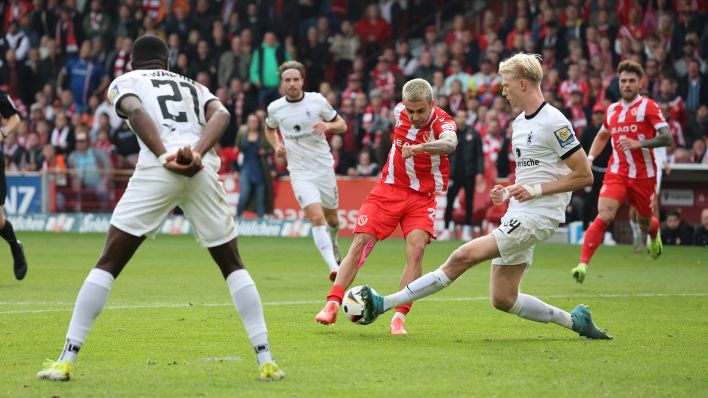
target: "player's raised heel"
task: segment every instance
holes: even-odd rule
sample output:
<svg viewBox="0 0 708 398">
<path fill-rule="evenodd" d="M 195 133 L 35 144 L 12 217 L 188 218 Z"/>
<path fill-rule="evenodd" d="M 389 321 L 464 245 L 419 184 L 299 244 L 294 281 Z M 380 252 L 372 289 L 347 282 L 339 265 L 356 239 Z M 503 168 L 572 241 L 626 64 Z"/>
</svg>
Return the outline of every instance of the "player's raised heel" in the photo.
<svg viewBox="0 0 708 398">
<path fill-rule="evenodd" d="M 270 381 L 276 381 L 281 380 L 286 376 L 285 372 L 281 370 L 275 362 L 265 362 L 259 367 L 260 377 L 261 380 Z"/>
<path fill-rule="evenodd" d="M 400 336 L 403 335 L 407 335 L 407 332 L 404 326 L 405 326 L 405 319 L 401 317 L 397 316 L 393 316 L 395 317 L 391 320 L 390 327 L 390 334 L 392 335 L 396 335 Z"/>
<path fill-rule="evenodd" d="M 583 283 L 587 273 L 587 268 L 588 268 L 586 264 L 581 263 L 576 266 L 576 267 L 572 269 L 572 275 L 576 282 L 581 284 Z"/>
<path fill-rule="evenodd" d="M 362 300 L 364 304 L 364 320 L 366 324 L 373 322 L 379 315 L 385 312 L 383 309 L 383 297 L 380 296 L 374 293 L 371 288 L 367 285 L 363 285 L 360 292 Z"/>
<path fill-rule="evenodd" d="M 10 249 L 12 253 L 14 262 L 14 274 L 17 280 L 22 280 L 25 276 L 27 272 L 28 267 L 22 243 L 17 240 L 17 244 Z"/>
<path fill-rule="evenodd" d="M 43 364 L 44 368 L 36 374 L 37 378 L 42 379 L 53 381 L 69 381 L 72 376 L 73 370 L 73 363 L 68 360 L 61 361 L 61 362 L 48 359 Z"/>
<path fill-rule="evenodd" d="M 651 237 L 648 237 L 648 248 L 650 256 L 654 259 L 658 259 L 662 253 L 663 246 L 659 230 L 657 231 L 657 235 L 655 239 L 651 239 Z"/>
<path fill-rule="evenodd" d="M 595 325 L 592 319 L 591 313 L 588 306 L 580 304 L 575 307 L 571 313 L 572 323 L 573 330 L 577 332 L 582 337 L 590 339 L 603 339 L 612 340 L 614 336 L 610 336 L 605 330 L 601 329 Z"/>
<path fill-rule="evenodd" d="M 337 313 L 339 306 L 337 302 L 333 301 L 328 301 L 325 305 L 323 309 L 317 314 L 315 320 L 319 323 L 326 325 L 332 324 L 336 323 Z"/>
</svg>

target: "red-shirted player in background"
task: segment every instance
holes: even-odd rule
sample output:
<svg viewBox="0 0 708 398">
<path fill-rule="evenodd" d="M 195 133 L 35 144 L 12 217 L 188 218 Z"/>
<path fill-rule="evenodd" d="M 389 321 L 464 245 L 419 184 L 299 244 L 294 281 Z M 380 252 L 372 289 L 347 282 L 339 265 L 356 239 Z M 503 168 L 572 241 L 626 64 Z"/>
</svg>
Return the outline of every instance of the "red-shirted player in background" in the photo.
<svg viewBox="0 0 708 398">
<path fill-rule="evenodd" d="M 627 199 L 637 211 L 641 231 L 649 234 L 649 249 L 651 257 L 655 259 L 660 256 L 662 248 L 658 221 L 654 216 L 655 190 L 657 172 L 652 148 L 670 146 L 673 142 L 672 135 L 658 105 L 652 100 L 639 95 L 643 73 L 641 65 L 632 61 L 623 61 L 618 65 L 619 82 L 622 99 L 607 108 L 602 127 L 593 141 L 587 159 L 592 162 L 611 137 L 613 150 L 599 195 L 598 208 L 598 215 L 586 232 L 578 266 L 571 271 L 578 284 L 584 281 L 590 259 L 602 241 L 605 230 L 613 220 L 620 205 Z"/>
<path fill-rule="evenodd" d="M 326 325 L 335 323 L 338 309 L 342 301 L 345 291 L 351 284 L 377 241 L 387 238 L 400 223 L 406 242 L 406 266 L 400 281 L 401 288 L 421 276 L 424 250 L 434 235 L 434 223 L 436 207 L 435 193 L 447 190 L 449 171 L 449 163 L 447 155 L 455 151 L 457 143 L 456 126 L 452 118 L 433 103 L 431 85 L 423 79 L 413 79 L 405 84 L 402 91 L 403 102 L 398 104 L 394 110 L 395 121 L 394 140 L 380 179 L 371 191 L 359 210 L 354 233 L 354 239 L 347 256 L 342 261 L 335 281 L 329 293 L 325 307 L 316 315 L 316 321 Z M 391 334 L 400 335 L 408 333 L 404 330 L 405 317 L 413 303 L 408 303 L 397 308 L 391 323 Z"/>
</svg>

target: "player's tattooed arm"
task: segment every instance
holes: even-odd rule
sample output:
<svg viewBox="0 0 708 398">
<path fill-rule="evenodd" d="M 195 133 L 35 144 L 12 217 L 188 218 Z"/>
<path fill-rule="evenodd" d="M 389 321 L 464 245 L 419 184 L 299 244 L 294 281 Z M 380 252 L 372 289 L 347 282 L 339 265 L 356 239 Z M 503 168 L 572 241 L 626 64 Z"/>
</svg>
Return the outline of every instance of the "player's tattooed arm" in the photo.
<svg viewBox="0 0 708 398">
<path fill-rule="evenodd" d="M 230 119 L 230 114 L 219 100 L 213 100 L 208 102 L 205 115 L 206 117 L 206 123 L 203 129 L 201 137 L 193 149 L 193 152 L 199 157 L 211 150 L 214 145 L 221 137 L 228 126 Z"/>
<path fill-rule="evenodd" d="M 645 148 L 664 147 L 668 147 L 673 145 L 673 138 L 671 133 L 668 128 L 669 127 L 664 126 L 659 129 L 655 137 L 647 140 L 641 141 L 641 147 Z"/>
<path fill-rule="evenodd" d="M 446 155 L 454 152 L 458 143 L 456 133 L 453 131 L 443 131 L 437 140 L 426 143 L 413 145 L 405 144 L 402 149 L 402 155 L 404 159 L 408 158 L 422 152 L 426 152 L 434 154 L 444 154 Z"/>
</svg>

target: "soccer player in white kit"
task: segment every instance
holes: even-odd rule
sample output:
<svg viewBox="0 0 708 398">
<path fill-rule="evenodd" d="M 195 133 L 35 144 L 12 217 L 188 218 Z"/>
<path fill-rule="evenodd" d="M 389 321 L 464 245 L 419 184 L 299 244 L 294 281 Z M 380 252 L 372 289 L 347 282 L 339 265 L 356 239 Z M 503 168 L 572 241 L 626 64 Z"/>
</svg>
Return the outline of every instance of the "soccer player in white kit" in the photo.
<svg viewBox="0 0 708 398">
<path fill-rule="evenodd" d="M 338 193 L 334 167 L 334 160 L 324 134 L 327 130 L 340 135 L 346 131 L 346 123 L 336 112 L 321 93 L 303 92 L 305 68 L 299 61 L 288 61 L 279 66 L 279 70 L 284 96 L 268 105 L 265 133 L 277 156 L 286 156 L 292 187 L 297 200 L 312 225 L 312 233 L 315 245 L 329 268 L 329 278 L 334 282 L 340 259 L 338 243 L 339 222 L 338 215 Z M 283 142 L 278 139 L 276 128 L 280 130 Z"/>
<path fill-rule="evenodd" d="M 490 234 L 473 240 L 459 247 L 440 268 L 419 278 L 397 293 L 383 297 L 375 294 L 367 285 L 361 290 L 365 305 L 365 320 L 372 321 L 380 314 L 399 305 L 428 296 L 443 289 L 476 264 L 492 259 L 490 286 L 491 301 L 495 308 L 534 321 L 546 323 L 551 322 L 572 330 L 587 338 L 596 339 L 612 339 L 594 324 L 587 306 L 580 304 L 570 313 L 545 303 L 537 298 L 520 292 L 520 282 L 525 272 L 531 264 L 535 245 L 553 236 L 558 226 L 565 218 L 565 209 L 570 200 L 571 192 L 592 184 L 592 175 L 586 156 L 574 134 L 570 123 L 560 111 L 545 102 L 540 87 L 543 76 L 539 55 L 520 53 L 500 63 L 499 72 L 502 78 L 502 93 L 513 107 L 520 107 L 523 111 L 513 122 L 512 146 L 516 157 L 516 184 L 507 188 L 497 185 L 491 191 L 492 202 L 497 206 L 509 198 L 511 204 L 502 219 L 502 225 Z"/>
<path fill-rule="evenodd" d="M 121 117 L 125 118 L 139 139 L 140 149 L 138 164 L 125 192 L 114 211 L 103 252 L 79 292 L 67 333 L 65 347 L 57 361 L 47 361 L 43 370 L 36 375 L 41 379 L 67 381 L 72 377 L 73 363 L 95 319 L 103 309 L 114 281 L 146 237 L 154 237 L 168 213 L 176 206 L 180 206 L 188 217 L 198 243 L 207 248 L 224 276 L 235 306 L 256 353 L 261 379 L 280 380 L 285 375 L 274 362 L 271 356 L 261 301 L 254 282 L 245 268 L 238 252 L 236 241 L 237 233 L 217 172 L 221 160 L 212 148 L 228 126 L 229 114 L 217 98 L 205 87 L 188 78 L 168 71 L 168 49 L 164 41 L 154 36 L 142 36 L 135 41 L 132 56 L 133 71 L 117 78 L 109 86 L 108 99 Z"/>
</svg>

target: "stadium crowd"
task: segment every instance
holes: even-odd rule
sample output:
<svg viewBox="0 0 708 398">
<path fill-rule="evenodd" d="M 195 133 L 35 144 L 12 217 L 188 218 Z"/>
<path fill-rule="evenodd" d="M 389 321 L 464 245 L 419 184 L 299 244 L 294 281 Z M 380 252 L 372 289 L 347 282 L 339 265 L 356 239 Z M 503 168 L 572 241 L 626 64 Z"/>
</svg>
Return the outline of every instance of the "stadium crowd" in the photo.
<svg viewBox="0 0 708 398">
<path fill-rule="evenodd" d="M 4 35 L 0 39 L 0 88 L 9 93 L 24 119 L 19 129 L 3 142 L 6 171 L 79 169 L 79 184 L 105 196 L 108 176 L 85 171 L 134 167 L 139 149 L 136 138 L 107 102 L 105 90 L 112 79 L 131 70 L 129 60 L 134 39 L 148 33 L 164 38 L 170 47 L 170 68 L 207 86 L 231 111 L 231 124 L 219 145 L 223 173 L 239 172 L 240 142 L 248 129 L 262 124 L 267 104 L 280 96 L 277 66 L 285 60 L 298 59 L 307 66 L 305 90 L 321 92 L 347 121 L 347 133 L 330 138 L 337 174 L 351 176 L 377 176 L 389 150 L 393 107 L 398 100 L 403 82 L 418 76 L 432 83 L 437 104 L 452 116 L 463 110 L 467 125 L 478 132 L 482 140 L 486 175 L 505 177 L 515 170 L 509 142 L 514 111 L 501 95 L 500 79 L 496 72 L 499 61 L 521 51 L 542 54 L 545 80 L 542 86 L 546 100 L 565 112 L 580 139 L 597 133 L 605 107 L 620 98 L 615 69 L 620 60 L 631 59 L 643 64 L 647 78 L 641 94 L 660 102 L 674 138 L 674 146 L 667 151 L 666 167 L 673 163 L 707 164 L 708 122 L 708 8 L 703 0 L 527 0 L 496 2 L 403 0 L 277 0 L 273 1 L 197 0 L 9 0 L 0 5 Z M 272 176 L 287 175 L 286 164 L 265 147 L 258 154 Z M 260 123 L 247 123 L 250 114 L 259 117 Z"/>
</svg>

